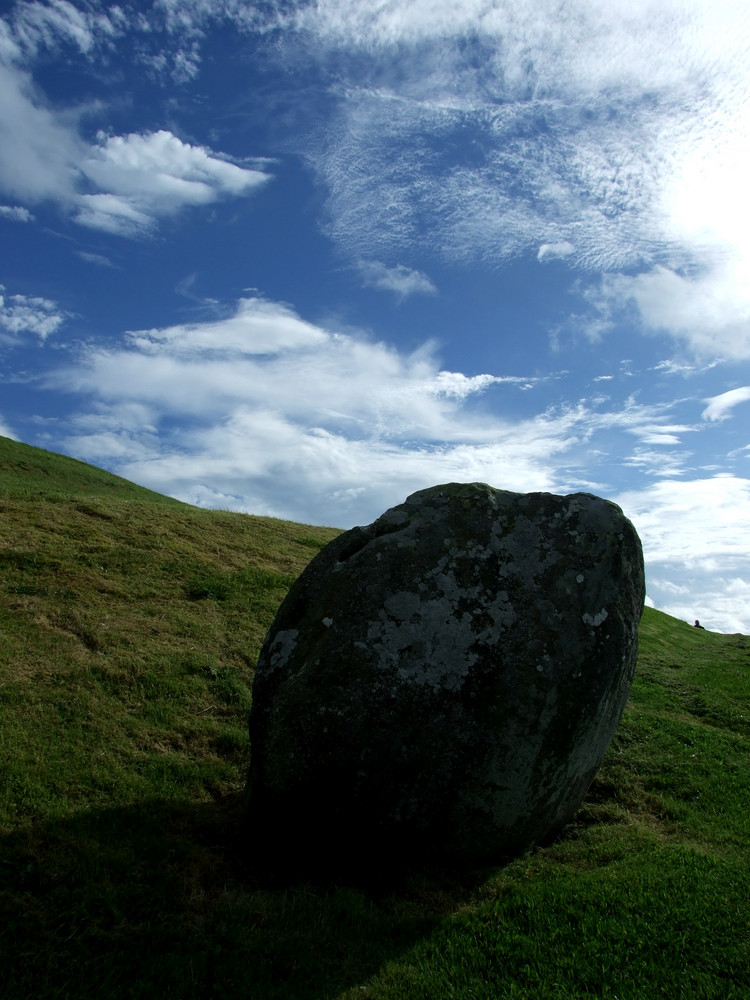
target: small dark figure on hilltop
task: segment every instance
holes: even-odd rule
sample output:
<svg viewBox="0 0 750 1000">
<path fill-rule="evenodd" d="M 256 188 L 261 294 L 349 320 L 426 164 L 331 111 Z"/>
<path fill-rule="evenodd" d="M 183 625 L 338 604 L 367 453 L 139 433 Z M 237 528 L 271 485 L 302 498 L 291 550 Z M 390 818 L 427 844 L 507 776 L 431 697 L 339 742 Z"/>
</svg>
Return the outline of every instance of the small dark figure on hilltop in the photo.
<svg viewBox="0 0 750 1000">
<path fill-rule="evenodd" d="M 705 627 L 700 624 L 699 620 L 696 619 L 694 623 L 694 627 L 700 629 L 705 629 L 703 628 Z"/>
</svg>

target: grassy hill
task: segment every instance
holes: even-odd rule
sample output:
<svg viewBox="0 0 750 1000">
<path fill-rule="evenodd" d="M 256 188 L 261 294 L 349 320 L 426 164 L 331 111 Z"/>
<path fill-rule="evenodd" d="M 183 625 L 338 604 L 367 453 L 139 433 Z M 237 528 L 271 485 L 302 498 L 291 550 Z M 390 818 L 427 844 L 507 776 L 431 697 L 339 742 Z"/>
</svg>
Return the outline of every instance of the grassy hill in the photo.
<svg viewBox="0 0 750 1000">
<path fill-rule="evenodd" d="M 622 725 L 579 814 L 558 840 L 495 868 L 475 872 L 416 871 L 385 887 L 269 878 L 262 860 L 245 852 L 237 808 L 248 760 L 247 724 L 253 666 L 262 639 L 290 582 L 336 530 L 191 508 L 79 462 L 0 438 L 0 997 L 239 998 L 257 1000 L 524 1000 L 747 999 L 750 984 L 750 638 L 706 633 L 647 608 L 642 623 L 638 674 Z"/>
</svg>

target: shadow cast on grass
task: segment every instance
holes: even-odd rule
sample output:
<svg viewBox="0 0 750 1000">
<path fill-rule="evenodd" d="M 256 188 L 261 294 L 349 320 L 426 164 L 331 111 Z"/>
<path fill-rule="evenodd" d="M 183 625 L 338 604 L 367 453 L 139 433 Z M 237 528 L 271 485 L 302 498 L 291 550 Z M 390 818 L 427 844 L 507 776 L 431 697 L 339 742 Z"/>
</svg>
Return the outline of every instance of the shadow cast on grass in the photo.
<svg viewBox="0 0 750 1000">
<path fill-rule="evenodd" d="M 445 873 L 419 876 L 401 872 L 400 888 L 333 881 L 321 875 L 305 879 L 299 870 L 286 880 L 279 869 L 269 871 L 261 858 L 249 858 L 237 800 L 195 805 L 153 801 L 130 807 L 93 811 L 13 833 L 0 840 L 0 940 L 3 957 L 4 997 L 73 998 L 221 997 L 248 1000 L 328 1000 L 354 989 L 423 936 L 470 891 L 469 880 Z"/>
</svg>

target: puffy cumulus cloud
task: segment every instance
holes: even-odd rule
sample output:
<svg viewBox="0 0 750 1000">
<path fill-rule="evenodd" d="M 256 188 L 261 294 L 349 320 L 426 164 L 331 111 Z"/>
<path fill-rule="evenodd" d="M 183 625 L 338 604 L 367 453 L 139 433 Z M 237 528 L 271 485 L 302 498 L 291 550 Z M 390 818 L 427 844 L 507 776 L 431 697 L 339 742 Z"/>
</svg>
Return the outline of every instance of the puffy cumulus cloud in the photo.
<svg viewBox="0 0 750 1000">
<path fill-rule="evenodd" d="M 428 276 L 417 270 L 412 269 L 400 264 L 390 267 L 379 261 L 360 261 L 358 267 L 365 285 L 371 287 L 394 293 L 400 302 L 415 294 L 437 294 L 437 289 Z"/>
<path fill-rule="evenodd" d="M 77 220 L 85 225 L 131 236 L 151 228 L 159 217 L 171 215 L 185 207 L 206 205 L 225 196 L 243 196 L 266 182 L 270 176 L 263 171 L 234 164 L 204 148 L 183 142 L 169 131 L 161 130 L 154 133 L 99 137 L 99 142 L 80 163 L 81 172 L 104 193 L 79 195 Z"/>
<path fill-rule="evenodd" d="M 742 631 L 750 634 L 750 613 L 747 601 L 747 584 L 737 587 L 736 582 L 750 578 L 750 556 L 746 541 L 750 534 L 750 481 L 727 474 L 704 479 L 662 480 L 643 490 L 628 491 L 615 498 L 633 522 L 641 537 L 647 564 L 649 593 L 656 607 L 670 614 L 691 621 L 697 617 L 707 627 L 722 631 Z"/>
<path fill-rule="evenodd" d="M 728 391 L 706 400 L 708 404 L 703 412 L 703 419 L 714 422 L 726 420 L 731 415 L 731 411 L 739 404 L 750 400 L 750 386 L 742 386 Z"/>
<path fill-rule="evenodd" d="M 60 309 L 56 303 L 48 299 L 15 294 L 7 295 L 4 288 L 0 285 L 0 330 L 10 335 L 5 337 L 6 342 L 16 343 L 19 334 L 30 333 L 34 334 L 43 342 L 52 334 L 56 332 L 66 319 L 66 313 Z"/>
<path fill-rule="evenodd" d="M 206 148 L 185 143 L 169 131 L 101 137 L 97 145 L 86 147 L 72 125 L 46 107 L 41 96 L 35 93 L 26 74 L 0 63 L 0 188 L 7 193 L 34 202 L 51 198 L 73 213 L 75 220 L 84 225 L 126 236 L 138 236 L 153 230 L 159 219 L 189 207 L 200 207 L 228 197 L 245 197 L 271 178 L 263 169 L 235 164 Z M 2 212 L 7 217 L 29 222 L 31 215 L 25 207 L 19 207 Z M 93 191 L 81 193 L 82 177 Z"/>
<path fill-rule="evenodd" d="M 540 246 L 537 255 L 537 259 L 541 262 L 558 259 L 565 259 L 569 257 L 573 254 L 575 249 L 571 243 L 565 241 L 556 243 L 545 243 Z"/>
</svg>

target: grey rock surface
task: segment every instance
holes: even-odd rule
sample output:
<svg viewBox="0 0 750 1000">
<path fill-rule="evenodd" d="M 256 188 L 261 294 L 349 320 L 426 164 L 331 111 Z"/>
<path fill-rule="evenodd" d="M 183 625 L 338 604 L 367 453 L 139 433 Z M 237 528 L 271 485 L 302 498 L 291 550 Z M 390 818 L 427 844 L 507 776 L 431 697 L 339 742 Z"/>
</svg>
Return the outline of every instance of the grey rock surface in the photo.
<svg viewBox="0 0 750 1000">
<path fill-rule="evenodd" d="M 642 549 L 635 530 L 616 505 L 591 495 L 516 494 L 481 484 L 448 484 L 418 492 L 368 526 L 351 529 L 327 545 L 295 582 L 268 633 L 257 665 L 250 722 L 251 764 L 247 793 L 249 822 L 263 824 L 272 840 L 294 829 L 314 851 L 371 853 L 393 850 L 477 860 L 501 857 L 560 830 L 577 809 L 620 721 L 635 669 L 638 627 L 645 595 Z"/>
</svg>

